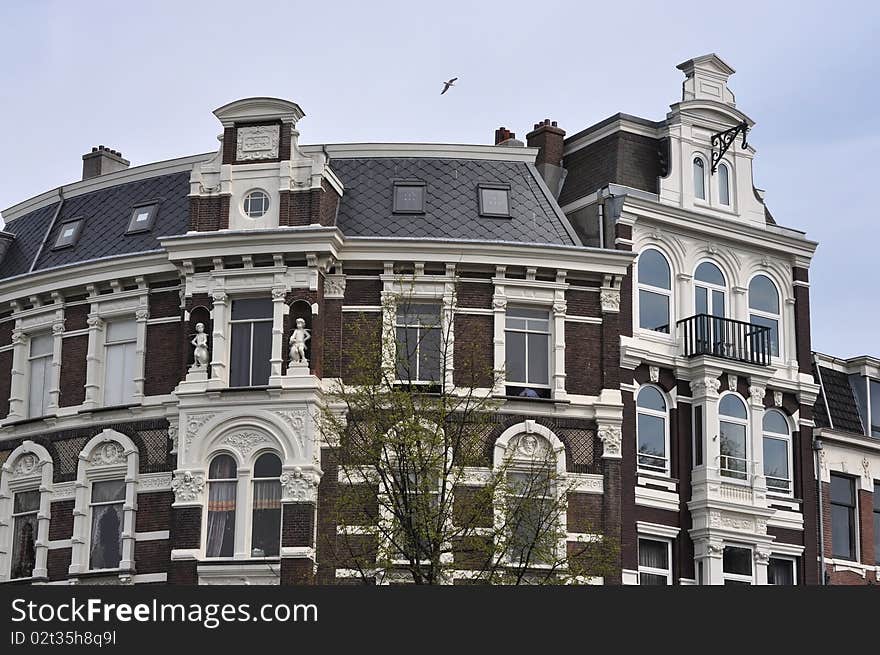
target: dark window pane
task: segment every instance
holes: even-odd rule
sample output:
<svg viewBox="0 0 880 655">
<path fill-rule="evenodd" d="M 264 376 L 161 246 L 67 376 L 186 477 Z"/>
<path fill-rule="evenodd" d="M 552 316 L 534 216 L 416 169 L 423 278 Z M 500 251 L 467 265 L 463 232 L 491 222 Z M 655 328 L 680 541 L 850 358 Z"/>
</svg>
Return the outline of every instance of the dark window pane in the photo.
<svg viewBox="0 0 880 655">
<path fill-rule="evenodd" d="M 480 188 L 480 210 L 482 214 L 508 216 L 509 214 L 509 193 L 507 189 L 496 189 Z"/>
<path fill-rule="evenodd" d="M 37 489 L 33 491 L 19 492 L 14 494 L 13 513 L 17 513 L 34 512 L 38 511 L 40 503 L 40 493 Z"/>
<path fill-rule="evenodd" d="M 832 533 L 832 549 L 834 557 L 852 560 L 855 560 L 854 533 L 854 520 L 852 508 L 840 505 L 832 504 L 831 509 Z"/>
<path fill-rule="evenodd" d="M 263 319 L 271 319 L 273 315 L 272 300 L 260 298 L 251 298 L 249 299 L 237 299 L 232 302 L 232 311 L 231 316 L 232 320 Z"/>
<path fill-rule="evenodd" d="M 853 479 L 832 474 L 830 477 L 830 496 L 831 502 L 844 505 L 851 506 L 855 506 L 854 497 Z"/>
<path fill-rule="evenodd" d="M 250 387 L 251 323 L 232 323 L 231 339 L 230 386 L 237 387 Z"/>
<path fill-rule="evenodd" d="M 656 387 L 646 386 L 640 389 L 638 394 L 637 405 L 641 408 L 652 409 L 658 411 L 666 411 L 666 404 L 662 394 Z"/>
<path fill-rule="evenodd" d="M 418 185 L 395 184 L 394 189 L 393 211 L 398 212 L 420 212 L 424 211 L 424 203 L 425 185 Z"/>
<path fill-rule="evenodd" d="M 727 166 L 722 164 L 717 168 L 719 184 L 719 200 L 721 204 L 728 205 L 730 204 L 729 172 Z"/>
<path fill-rule="evenodd" d="M 277 481 L 259 481 L 254 483 L 253 515 L 252 530 L 252 549 L 251 556 L 256 557 L 273 557 L 279 555 L 280 539 L 281 505 L 281 484 Z"/>
<path fill-rule="evenodd" d="M 416 380 L 418 371 L 417 366 L 418 338 L 418 328 L 399 327 L 396 331 L 397 347 L 396 360 L 397 358 L 397 376 L 399 380 L 407 382 Z"/>
<path fill-rule="evenodd" d="M 694 192 L 696 197 L 703 200 L 706 200 L 705 185 L 705 167 L 703 161 L 699 158 L 694 160 L 693 164 L 694 184 Z"/>
<path fill-rule="evenodd" d="M 209 470 L 209 479 L 215 480 L 218 479 L 234 479 L 237 475 L 237 466 L 235 461 L 230 455 L 219 455 L 212 460 Z"/>
<path fill-rule="evenodd" d="M 665 257 L 655 250 L 651 249 L 647 249 L 640 254 L 638 258 L 638 283 L 643 284 L 669 290 L 671 287 L 669 266 Z"/>
<path fill-rule="evenodd" d="M 92 524 L 90 554 L 90 569 L 105 569 L 118 568 L 121 560 L 122 546 L 123 507 L 121 502 L 108 505 L 97 505 L 92 507 Z"/>
<path fill-rule="evenodd" d="M 873 517 L 874 535 L 874 541 L 875 563 L 880 564 L 880 511 L 877 507 L 878 502 L 877 498 L 880 494 L 877 490 L 880 482 L 875 482 L 875 493 L 873 494 L 875 499 L 875 509 Z"/>
<path fill-rule="evenodd" d="M 667 586 L 669 583 L 667 577 L 665 576 L 654 574 L 641 572 L 639 575 L 639 584 L 642 586 Z"/>
<path fill-rule="evenodd" d="M 880 438 L 880 382 L 871 379 L 869 384 L 870 388 L 871 413 L 870 426 L 870 436 Z"/>
<path fill-rule="evenodd" d="M 744 403 L 737 395 L 729 394 L 723 397 L 719 405 L 719 413 L 724 416 L 743 419 L 747 419 L 747 411 Z"/>
<path fill-rule="evenodd" d="M 712 308 L 711 315 L 718 317 L 725 317 L 725 306 L 724 293 L 720 291 L 714 290 L 712 292 Z"/>
<path fill-rule="evenodd" d="M 661 418 L 639 413 L 637 421 L 639 464 L 646 465 L 657 468 L 665 469 L 665 444 L 665 421 Z"/>
<path fill-rule="evenodd" d="M 269 378 L 271 368 L 272 326 L 271 322 L 253 323 L 253 353 L 251 386 L 267 385 Z"/>
<path fill-rule="evenodd" d="M 208 557 L 232 557 L 234 553 L 235 519 L 237 482 L 213 482 L 209 484 L 208 514 L 207 521 L 206 553 Z"/>
<path fill-rule="evenodd" d="M 772 319 L 752 314 L 754 315 L 750 315 L 750 323 L 761 326 L 770 328 L 770 332 L 769 336 L 772 356 L 779 356 L 779 347 L 778 324 L 777 320 Z M 755 347 L 760 347 L 760 343 L 758 343 L 756 338 Z"/>
<path fill-rule="evenodd" d="M 534 309 L 519 307 L 509 307 L 506 312 L 506 316 L 511 317 L 515 317 L 531 319 L 542 319 L 547 322 L 548 318 L 548 313 L 546 310 Z"/>
<path fill-rule="evenodd" d="M 536 334 L 528 334 L 528 383 L 547 384 L 549 381 L 549 340 L 548 335 Z"/>
<path fill-rule="evenodd" d="M 440 329 L 422 329 L 421 341 L 419 345 L 419 380 L 424 381 L 438 381 L 440 376 L 440 361 L 441 357 L 440 336 Z"/>
<path fill-rule="evenodd" d="M 512 382 L 526 382 L 525 351 L 526 334 L 517 332 L 506 332 L 506 380 Z"/>
<path fill-rule="evenodd" d="M 750 281 L 749 290 L 749 308 L 774 314 L 779 314 L 779 301 L 777 289 L 770 279 L 763 275 L 758 275 Z"/>
<path fill-rule="evenodd" d="M 255 462 L 253 473 L 253 478 L 265 478 L 280 477 L 281 473 L 281 462 L 278 456 L 273 453 L 264 453 Z"/>
<path fill-rule="evenodd" d="M 659 541 L 646 539 L 639 539 L 638 543 L 639 553 L 639 565 L 659 569 L 667 569 L 669 565 L 668 558 L 668 543 Z"/>
<path fill-rule="evenodd" d="M 851 374 L 848 377 L 857 405 L 860 418 L 866 434 L 869 434 L 869 425 L 868 406 L 867 402 L 868 398 L 868 393 L 867 388 L 868 378 L 858 374 Z"/>
<path fill-rule="evenodd" d="M 780 411 L 770 410 L 765 413 L 763 420 L 763 428 L 765 432 L 772 432 L 778 434 L 788 434 L 788 423 Z"/>
<path fill-rule="evenodd" d="M 639 290 L 639 315 L 640 327 L 646 329 L 667 333 L 669 332 L 669 297 L 667 296 L 643 290 Z"/>
<path fill-rule="evenodd" d="M 91 498 L 93 503 L 121 501 L 125 499 L 125 481 L 121 479 L 117 480 L 93 482 Z"/>
<path fill-rule="evenodd" d="M 32 577 L 35 564 L 35 544 L 38 534 L 38 519 L 36 513 L 32 513 L 21 516 L 14 518 L 11 569 L 11 579 Z M 16 497 L 25 494 L 16 494 Z"/>
<path fill-rule="evenodd" d="M 696 314 L 709 314 L 708 299 L 708 291 L 705 287 L 695 286 L 695 310 Z"/>
<path fill-rule="evenodd" d="M 794 561 L 785 559 L 770 558 L 768 566 L 768 584 L 773 585 L 794 585 Z"/>
<path fill-rule="evenodd" d="M 767 486 L 772 490 L 788 491 L 789 487 L 788 442 L 780 439 L 766 438 L 763 439 L 764 461 L 764 473 L 767 478 Z"/>
<path fill-rule="evenodd" d="M 694 275 L 695 280 L 701 281 L 720 286 L 725 286 L 726 284 L 724 276 L 718 266 L 710 262 L 702 262 L 697 268 Z"/>
<path fill-rule="evenodd" d="M 724 573 L 743 575 L 752 575 L 752 551 L 748 548 L 725 546 L 723 553 L 723 569 Z"/>
</svg>

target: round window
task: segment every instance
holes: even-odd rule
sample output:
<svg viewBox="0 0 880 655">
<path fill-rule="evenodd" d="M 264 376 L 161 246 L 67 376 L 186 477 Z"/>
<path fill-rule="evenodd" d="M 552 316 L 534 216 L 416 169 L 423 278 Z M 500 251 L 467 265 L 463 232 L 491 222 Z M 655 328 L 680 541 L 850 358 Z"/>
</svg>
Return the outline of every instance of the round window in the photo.
<svg viewBox="0 0 880 655">
<path fill-rule="evenodd" d="M 261 217 L 268 211 L 269 205 L 269 196 L 263 190 L 254 190 L 249 192 L 245 196 L 243 205 L 244 213 L 251 218 L 257 218 Z"/>
</svg>

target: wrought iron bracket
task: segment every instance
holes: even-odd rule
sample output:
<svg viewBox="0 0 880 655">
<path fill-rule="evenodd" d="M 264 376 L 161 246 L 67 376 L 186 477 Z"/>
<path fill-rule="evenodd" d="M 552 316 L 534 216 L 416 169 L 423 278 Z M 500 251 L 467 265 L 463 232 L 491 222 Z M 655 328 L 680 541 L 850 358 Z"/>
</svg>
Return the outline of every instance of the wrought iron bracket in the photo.
<svg viewBox="0 0 880 655">
<path fill-rule="evenodd" d="M 712 147 L 711 164 L 711 173 L 715 173 L 718 165 L 724 155 L 733 143 L 740 132 L 742 133 L 742 149 L 749 147 L 746 140 L 749 127 L 747 122 L 744 121 L 738 125 L 725 131 L 712 135 L 711 140 Z"/>
</svg>

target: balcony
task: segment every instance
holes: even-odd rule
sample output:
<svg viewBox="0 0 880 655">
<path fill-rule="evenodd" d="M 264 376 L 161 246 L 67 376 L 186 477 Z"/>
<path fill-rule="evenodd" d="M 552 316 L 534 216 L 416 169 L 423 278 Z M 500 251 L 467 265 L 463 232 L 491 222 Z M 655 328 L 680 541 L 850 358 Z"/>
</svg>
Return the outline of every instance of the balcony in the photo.
<svg viewBox="0 0 880 655">
<path fill-rule="evenodd" d="M 689 358 L 704 355 L 762 366 L 771 366 L 771 329 L 767 327 L 731 319 L 704 314 L 698 314 L 677 322 L 677 334 L 682 340 L 682 354 Z"/>
</svg>

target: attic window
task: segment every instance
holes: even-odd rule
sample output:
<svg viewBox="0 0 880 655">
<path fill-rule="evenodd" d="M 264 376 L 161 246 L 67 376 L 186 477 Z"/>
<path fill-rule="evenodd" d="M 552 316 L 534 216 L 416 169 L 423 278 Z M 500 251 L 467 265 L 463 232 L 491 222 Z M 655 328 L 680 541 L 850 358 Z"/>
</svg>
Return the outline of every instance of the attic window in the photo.
<svg viewBox="0 0 880 655">
<path fill-rule="evenodd" d="M 77 218 L 61 224 L 53 249 L 59 249 L 75 245 L 81 233 L 84 220 L 83 218 Z"/>
<path fill-rule="evenodd" d="M 132 212 L 129 225 L 126 234 L 129 234 L 148 231 L 152 229 L 158 207 L 157 202 L 145 205 L 135 206 Z"/>
<path fill-rule="evenodd" d="M 509 194 L 510 189 L 509 185 L 495 185 L 481 184 L 479 187 L 479 208 L 481 216 L 498 217 L 510 217 Z"/>
<path fill-rule="evenodd" d="M 417 214 L 424 213 L 425 197 L 425 183 L 420 181 L 407 181 L 405 182 L 394 182 L 393 213 L 400 214 Z"/>
</svg>

